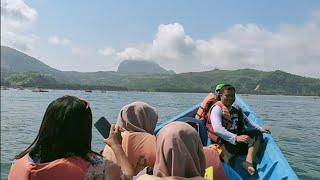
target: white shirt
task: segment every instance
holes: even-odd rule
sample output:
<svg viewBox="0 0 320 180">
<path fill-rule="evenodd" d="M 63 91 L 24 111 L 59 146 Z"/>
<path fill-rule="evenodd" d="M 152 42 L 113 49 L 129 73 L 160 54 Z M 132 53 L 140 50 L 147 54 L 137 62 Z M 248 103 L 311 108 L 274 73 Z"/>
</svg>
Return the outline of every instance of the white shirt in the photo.
<svg viewBox="0 0 320 180">
<path fill-rule="evenodd" d="M 214 106 L 211 112 L 210 118 L 213 129 L 216 135 L 232 144 L 236 144 L 236 139 L 237 135 L 229 131 L 222 126 L 222 118 L 223 114 L 222 110 L 220 106 Z M 252 122 L 246 118 L 244 118 L 244 123 L 249 127 L 259 130 L 263 129 L 262 128 L 256 124 Z"/>
</svg>

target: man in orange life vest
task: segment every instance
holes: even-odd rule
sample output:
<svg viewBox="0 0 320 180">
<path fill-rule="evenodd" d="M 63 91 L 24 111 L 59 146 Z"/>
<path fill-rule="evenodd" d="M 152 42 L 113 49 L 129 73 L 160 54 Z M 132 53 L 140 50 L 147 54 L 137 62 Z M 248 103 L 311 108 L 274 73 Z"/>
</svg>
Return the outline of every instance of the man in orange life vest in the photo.
<svg viewBox="0 0 320 180">
<path fill-rule="evenodd" d="M 214 143 L 222 144 L 223 149 L 227 151 L 226 154 L 233 155 L 246 155 L 246 161 L 242 165 L 248 172 L 251 176 L 255 173 L 255 169 L 253 166 L 253 160 L 258 150 L 262 137 L 262 133 L 270 133 L 270 130 L 267 128 L 262 128 L 256 124 L 247 119 L 244 115 L 241 109 L 233 104 L 235 100 L 235 88 L 230 85 L 223 85 L 220 90 L 217 98 L 221 100 L 212 105 L 208 113 L 206 122 L 208 130 L 208 135 Z M 250 129 L 245 130 L 245 125 Z"/>
</svg>

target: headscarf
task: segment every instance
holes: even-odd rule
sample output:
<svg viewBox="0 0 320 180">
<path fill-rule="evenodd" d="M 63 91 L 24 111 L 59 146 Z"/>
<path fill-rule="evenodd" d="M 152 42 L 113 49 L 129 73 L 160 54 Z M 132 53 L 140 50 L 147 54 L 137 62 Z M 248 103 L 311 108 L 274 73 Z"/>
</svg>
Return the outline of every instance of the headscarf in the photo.
<svg viewBox="0 0 320 180">
<path fill-rule="evenodd" d="M 201 141 L 195 129 L 191 126 L 186 123 L 182 122 L 172 122 L 161 129 L 159 133 L 156 138 L 157 144 L 157 148 L 156 159 L 154 168 L 153 173 L 154 176 L 163 177 L 172 176 L 185 177 L 187 178 L 199 176 L 204 176 L 205 170 L 205 158 Z"/>
<path fill-rule="evenodd" d="M 154 108 L 149 105 L 149 104 L 142 102 L 134 102 L 132 103 L 127 105 L 123 107 L 120 111 L 117 122 L 117 125 L 123 128 L 128 131 L 139 132 L 146 132 L 152 134 L 156 126 L 158 119 L 158 115 Z"/>
</svg>

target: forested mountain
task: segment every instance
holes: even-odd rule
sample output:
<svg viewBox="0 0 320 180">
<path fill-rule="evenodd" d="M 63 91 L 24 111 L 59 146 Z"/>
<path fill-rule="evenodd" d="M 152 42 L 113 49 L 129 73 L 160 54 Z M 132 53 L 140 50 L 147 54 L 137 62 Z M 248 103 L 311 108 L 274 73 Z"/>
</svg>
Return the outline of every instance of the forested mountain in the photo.
<svg viewBox="0 0 320 180">
<path fill-rule="evenodd" d="M 86 89 L 125 90 L 154 91 L 181 92 L 209 92 L 212 86 L 218 83 L 227 83 L 235 86 L 238 93 L 255 94 L 272 94 L 295 95 L 313 95 L 320 96 L 320 79 L 303 77 L 284 72 L 279 70 L 268 72 L 250 69 L 230 70 L 220 70 L 216 69 L 211 71 L 201 72 L 192 72 L 176 74 L 164 73 L 158 73 L 153 74 L 149 72 L 129 72 L 120 70 L 119 72 L 110 71 L 88 72 L 62 71 L 49 67 L 40 61 L 16 50 L 1 46 L 1 85 L 15 87 L 19 86 L 28 87 L 58 88 L 61 89 Z"/>
<path fill-rule="evenodd" d="M 134 73 L 139 74 L 137 73 L 150 74 L 175 74 L 175 72 L 173 71 L 168 71 L 156 63 L 151 61 L 135 60 L 124 60 L 119 64 L 117 72 L 124 73 Z"/>
</svg>

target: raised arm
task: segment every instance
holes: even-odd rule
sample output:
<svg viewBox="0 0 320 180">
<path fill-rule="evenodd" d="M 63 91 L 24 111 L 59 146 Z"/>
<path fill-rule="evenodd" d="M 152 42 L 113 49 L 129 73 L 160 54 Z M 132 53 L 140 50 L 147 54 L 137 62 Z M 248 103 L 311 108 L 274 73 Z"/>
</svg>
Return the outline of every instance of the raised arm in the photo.
<svg viewBox="0 0 320 180">
<path fill-rule="evenodd" d="M 129 161 L 125 153 L 122 148 L 122 139 L 121 134 L 120 127 L 115 127 L 115 125 L 112 125 L 110 131 L 109 137 L 103 141 L 110 146 L 114 153 L 117 160 L 117 164 L 120 166 L 123 173 L 126 177 L 128 179 L 132 179 L 132 178 L 135 174 L 134 175 L 134 170 Z"/>
</svg>

